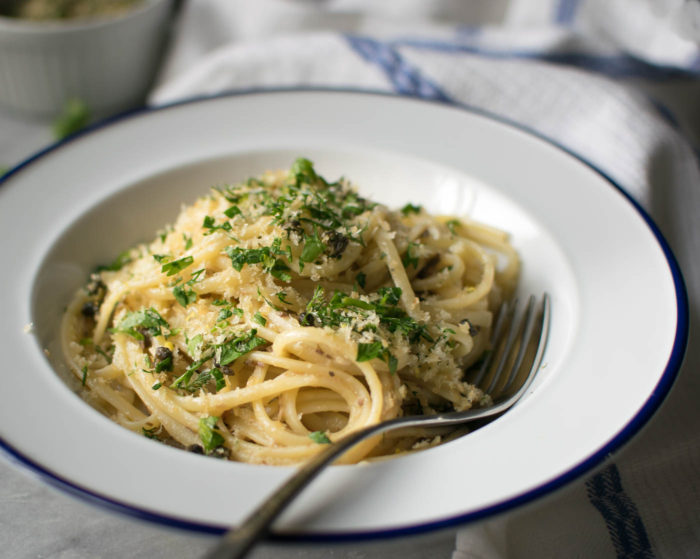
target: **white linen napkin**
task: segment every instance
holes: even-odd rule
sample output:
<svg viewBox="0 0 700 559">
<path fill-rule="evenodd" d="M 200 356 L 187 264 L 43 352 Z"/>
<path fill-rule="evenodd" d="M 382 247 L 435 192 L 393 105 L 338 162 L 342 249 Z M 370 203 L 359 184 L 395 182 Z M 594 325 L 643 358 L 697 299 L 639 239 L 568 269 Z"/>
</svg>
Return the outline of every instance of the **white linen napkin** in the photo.
<svg viewBox="0 0 700 559">
<path fill-rule="evenodd" d="M 681 264 L 689 292 L 691 323 L 697 323 L 700 298 L 700 173 L 693 145 L 700 144 L 700 3 L 696 0 L 525 0 L 482 2 L 395 0 L 296 0 L 199 0 L 184 5 L 173 49 L 150 103 L 163 104 L 194 96 L 211 95 L 227 91 L 301 86 L 367 89 L 436 100 L 477 108 L 509 119 L 551 139 L 595 166 L 632 195 L 654 217 Z M 459 530 L 453 558 L 598 557 L 700 557 L 700 340 L 692 328 L 685 364 L 670 396 L 642 433 L 598 470 L 559 493 L 531 506 Z"/>
</svg>

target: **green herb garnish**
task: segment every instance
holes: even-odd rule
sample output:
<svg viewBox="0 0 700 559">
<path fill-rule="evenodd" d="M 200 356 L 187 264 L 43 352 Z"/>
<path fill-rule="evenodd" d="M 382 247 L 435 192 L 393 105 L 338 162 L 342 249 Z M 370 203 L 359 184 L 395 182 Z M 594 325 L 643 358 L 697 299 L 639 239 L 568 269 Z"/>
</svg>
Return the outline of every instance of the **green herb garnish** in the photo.
<svg viewBox="0 0 700 559">
<path fill-rule="evenodd" d="M 402 261 L 405 268 L 412 266 L 416 269 L 418 267 L 419 259 L 414 253 L 415 248 L 419 246 L 416 242 L 409 242 L 406 251 L 403 256 Z"/>
<path fill-rule="evenodd" d="M 409 203 L 404 206 L 400 210 L 403 215 L 406 216 L 412 213 L 417 214 L 421 212 L 422 208 L 420 205 L 416 205 Z"/>
<path fill-rule="evenodd" d="M 157 434 L 160 429 L 159 427 L 155 427 L 151 428 L 142 427 L 142 434 L 146 437 L 152 439 L 158 440 L 159 439 L 157 435 Z"/>
<path fill-rule="evenodd" d="M 455 228 L 459 226 L 461 226 L 461 222 L 457 219 L 452 219 L 448 221 L 447 220 L 446 224 L 448 228 L 452 235 L 456 234 Z"/>
<path fill-rule="evenodd" d="M 308 434 L 309 438 L 314 442 L 318 444 L 330 444 L 331 440 L 328 437 L 325 432 L 321 431 L 315 431 Z"/>
<path fill-rule="evenodd" d="M 359 343 L 356 358 L 356 362 L 362 362 L 369 361 L 376 358 L 386 361 L 389 367 L 390 372 L 394 373 L 396 370 L 398 362 L 394 355 L 386 348 L 383 345 L 381 341 L 376 341 L 369 343 Z"/>
<path fill-rule="evenodd" d="M 189 356 L 194 356 L 198 354 L 201 348 L 203 342 L 203 338 L 202 334 L 198 334 L 191 338 L 186 338 L 186 345 Z"/>
<path fill-rule="evenodd" d="M 107 271 L 118 271 L 122 269 L 122 267 L 132 261 L 131 252 L 130 250 L 126 250 L 119 254 L 111 264 L 107 265 L 98 266 L 97 269 L 98 272 Z"/>
<path fill-rule="evenodd" d="M 383 287 L 361 299 L 337 291 L 327 300 L 323 287 L 318 286 L 300 318 L 300 325 L 305 326 L 316 326 L 336 328 L 342 325 L 350 325 L 357 333 L 375 332 L 376 328 L 371 321 L 363 320 L 376 316 L 380 325 L 391 333 L 399 333 L 405 336 L 411 344 L 424 340 L 430 342 L 434 342 L 426 324 L 412 319 L 399 305 L 402 292 L 399 287 Z M 390 371 L 395 372 L 397 365 L 397 359 L 380 339 L 376 341 L 358 344 L 358 353 L 355 359 L 360 362 L 378 358 L 383 360 L 388 364 Z M 356 324 L 365 322 L 365 327 Z"/>
<path fill-rule="evenodd" d="M 199 436 L 204 449 L 208 454 L 216 448 L 224 444 L 225 441 L 218 428 L 217 425 L 219 418 L 215 416 L 208 417 L 199 418 Z"/>
<path fill-rule="evenodd" d="M 240 209 L 237 205 L 233 205 L 223 212 L 228 218 L 232 218 L 237 215 L 241 215 L 242 213 Z"/>
<path fill-rule="evenodd" d="M 161 271 L 163 273 L 170 277 L 180 272 L 191 265 L 194 261 L 193 256 L 185 256 L 185 257 L 172 261 L 168 261 L 162 264 Z M 154 254 L 154 259 L 156 256 Z"/>
<path fill-rule="evenodd" d="M 281 239 L 275 239 L 272 245 L 268 247 L 252 248 L 248 249 L 239 247 L 228 246 L 225 251 L 231 260 L 233 268 L 240 272 L 245 265 L 262 264 L 264 271 L 281 280 L 287 282 L 291 281 L 292 277 L 289 273 L 289 268 L 285 262 L 277 257 L 283 255 L 287 255 L 288 253 L 280 249 L 281 243 Z"/>
<path fill-rule="evenodd" d="M 178 285 L 173 288 L 173 294 L 176 300 L 181 306 L 185 307 L 197 300 L 197 296 L 193 289 L 185 287 Z"/>
<path fill-rule="evenodd" d="M 173 356 L 172 351 L 166 348 L 159 348 L 156 353 L 157 360 L 154 371 L 158 373 L 165 371 L 173 371 Z"/>
<path fill-rule="evenodd" d="M 307 263 L 315 261 L 318 257 L 322 255 L 325 249 L 325 246 L 318 234 L 314 226 L 313 235 L 305 235 L 304 240 L 304 246 L 299 257 L 300 262 Z"/>
<path fill-rule="evenodd" d="M 252 351 L 258 347 L 267 343 L 266 340 L 256 336 L 257 330 L 252 328 L 248 333 L 244 334 L 222 344 L 218 348 L 219 356 L 218 361 L 221 366 L 230 364 L 242 356 Z"/>
<path fill-rule="evenodd" d="M 208 229 L 207 235 L 212 233 L 217 230 L 222 230 L 228 232 L 232 231 L 232 227 L 229 222 L 225 222 L 217 226 L 214 218 L 210 216 L 205 216 L 202 226 L 203 228 Z"/>
<path fill-rule="evenodd" d="M 217 322 L 219 322 L 225 320 L 229 318 L 233 315 L 233 311 L 229 308 L 222 308 L 219 312 L 219 313 L 217 317 Z"/>
<path fill-rule="evenodd" d="M 289 305 L 292 303 L 290 303 L 286 300 L 287 296 L 286 292 L 282 291 L 279 292 L 274 295 L 278 298 L 278 300 L 285 304 Z"/>
<path fill-rule="evenodd" d="M 226 385 L 222 371 L 218 368 L 213 368 L 210 372 L 212 376 L 215 380 L 215 390 L 218 391 L 225 387 Z"/>
<path fill-rule="evenodd" d="M 152 336 L 163 335 L 163 328 L 171 330 L 166 320 L 153 308 L 149 308 L 127 313 L 117 326 L 109 331 L 116 333 L 124 333 L 138 340 L 144 340 L 146 333 Z"/>
</svg>

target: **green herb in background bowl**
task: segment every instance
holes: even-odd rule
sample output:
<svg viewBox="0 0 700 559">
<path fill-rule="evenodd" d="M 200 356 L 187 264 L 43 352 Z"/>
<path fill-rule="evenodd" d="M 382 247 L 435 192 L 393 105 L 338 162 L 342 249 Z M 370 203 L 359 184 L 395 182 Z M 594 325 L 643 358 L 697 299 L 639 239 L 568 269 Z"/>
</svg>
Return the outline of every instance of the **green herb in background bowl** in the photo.
<svg viewBox="0 0 700 559">
<path fill-rule="evenodd" d="M 144 0 L 8 0 L 0 3 L 0 15 L 37 21 L 61 19 L 84 18 L 90 18 L 120 15 L 144 2 Z"/>
</svg>

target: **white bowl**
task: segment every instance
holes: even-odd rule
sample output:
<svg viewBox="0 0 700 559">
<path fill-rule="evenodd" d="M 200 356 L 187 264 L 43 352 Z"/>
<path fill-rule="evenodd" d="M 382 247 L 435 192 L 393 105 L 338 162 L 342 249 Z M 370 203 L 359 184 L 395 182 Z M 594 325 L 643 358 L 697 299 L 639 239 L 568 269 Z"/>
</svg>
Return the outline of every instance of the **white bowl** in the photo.
<svg viewBox="0 0 700 559">
<path fill-rule="evenodd" d="M 104 116 L 130 108 L 141 103 L 154 79 L 164 46 L 167 28 L 172 14 L 173 0 L 144 0 L 143 4 L 116 17 L 82 20 L 32 21 L 9 17 L 0 16 L 0 106 L 31 116 L 52 117 L 59 113 L 69 99 L 78 99 L 85 103 L 94 116 Z"/>
<path fill-rule="evenodd" d="M 214 186 L 289 165 L 299 154 L 309 157 L 322 175 L 333 179 L 345 174 L 367 196 L 395 208 L 413 201 L 433 212 L 467 215 L 509 231 L 523 263 L 519 294 L 549 292 L 552 299 L 552 327 L 543 366 L 525 398 L 508 413 L 467 436 L 421 452 L 359 466 L 333 466 L 296 500 L 275 526 L 276 534 L 320 541 L 397 536 L 466 523 L 518 507 L 550 493 L 595 468 L 638 432 L 662 403 L 679 369 L 687 339 L 688 305 L 679 268 L 655 224 L 625 194 L 590 167 L 564 151 L 512 125 L 457 108 L 412 99 L 337 91 L 276 91 L 225 96 L 130 113 L 52 147 L 0 178 L 0 238 L 11 240 L 0 244 L 2 389 L 8 396 L 0 406 L 0 448 L 72 493 L 136 517 L 210 533 L 238 523 L 295 469 L 220 461 L 168 447 L 122 428 L 84 403 L 61 379 L 66 369 L 61 353 L 59 327 L 65 305 L 96 264 L 112 261 L 125 247 L 154 237 L 155 231 L 175 218 L 181 206 Z"/>
</svg>

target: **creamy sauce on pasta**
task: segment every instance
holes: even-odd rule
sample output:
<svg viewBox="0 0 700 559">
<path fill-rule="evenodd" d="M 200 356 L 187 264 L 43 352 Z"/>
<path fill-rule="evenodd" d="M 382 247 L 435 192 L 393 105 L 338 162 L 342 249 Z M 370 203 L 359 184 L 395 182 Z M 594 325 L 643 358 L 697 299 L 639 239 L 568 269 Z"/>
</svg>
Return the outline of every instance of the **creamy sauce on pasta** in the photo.
<svg viewBox="0 0 700 559">
<path fill-rule="evenodd" d="M 468 409 L 488 397 L 464 380 L 464 372 L 480 358 L 486 347 L 494 310 L 512 291 L 518 278 L 519 260 L 505 232 L 465 219 L 432 215 L 411 203 L 396 211 L 365 199 L 345 178 L 330 182 L 318 175 L 310 161 L 299 158 L 289 171 L 269 172 L 238 184 L 219 187 L 182 210 L 176 221 L 152 242 L 126 251 L 116 262 L 97 271 L 71 302 L 62 325 L 65 358 L 83 387 L 85 399 L 127 429 L 197 452 L 252 463 L 277 464 L 301 463 L 324 445 L 366 425 L 406 414 Z M 397 438 L 374 438 L 356 446 L 341 459 L 348 463 L 440 442 L 411 433 Z"/>
</svg>

